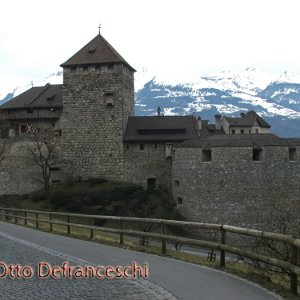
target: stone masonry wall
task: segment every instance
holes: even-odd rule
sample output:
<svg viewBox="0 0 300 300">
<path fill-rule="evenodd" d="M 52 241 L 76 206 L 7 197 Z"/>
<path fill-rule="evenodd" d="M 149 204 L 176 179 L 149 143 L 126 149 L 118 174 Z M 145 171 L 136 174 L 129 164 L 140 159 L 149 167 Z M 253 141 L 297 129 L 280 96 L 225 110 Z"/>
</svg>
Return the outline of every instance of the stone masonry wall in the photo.
<svg viewBox="0 0 300 300">
<path fill-rule="evenodd" d="M 87 70 L 79 66 L 75 71 L 68 68 L 64 68 L 63 103 L 64 108 L 61 122 L 63 143 L 63 159 L 71 164 L 74 171 L 74 176 L 80 176 L 84 178 L 93 177 L 103 177 L 113 180 L 123 180 L 124 176 L 123 147 L 123 136 L 129 115 L 133 115 L 134 105 L 134 95 L 133 72 L 124 65 L 120 64 L 116 64 L 111 68 L 107 65 L 101 65 L 101 69 L 91 65 Z"/>
<path fill-rule="evenodd" d="M 296 214 L 300 211 L 300 154 L 298 146 L 296 161 L 289 161 L 288 147 L 280 146 L 269 146 L 262 149 L 261 161 L 253 161 L 251 147 L 212 148 L 212 154 L 211 161 L 203 162 L 202 148 L 176 148 L 173 161 L 172 176 L 172 189 L 174 198 L 179 203 L 178 207 L 187 218 L 195 221 L 227 224 L 246 227 L 267 228 L 267 222 L 273 207 L 287 209 Z"/>
<path fill-rule="evenodd" d="M 166 147 L 165 143 L 145 143 L 144 146 L 145 146 L 144 150 L 140 150 L 140 144 L 129 143 L 125 145 L 124 154 L 125 167 L 126 181 L 133 182 L 141 185 L 147 188 L 147 179 L 152 178 L 156 179 L 156 186 L 166 188 L 169 190 L 171 189 L 171 172 L 172 165 L 171 158 L 166 158 Z"/>
<path fill-rule="evenodd" d="M 4 156 L 4 160 L 0 164 L 0 195 L 15 194 L 26 194 L 39 189 L 43 187 L 42 183 L 37 181 L 38 178 L 40 178 L 40 171 L 33 162 L 31 157 L 29 153 L 29 148 L 32 147 L 32 142 L 25 139 L 16 138 L 7 140 L 5 148 Z M 0 146 L 1 144 L 5 141 L 0 139 Z"/>
</svg>

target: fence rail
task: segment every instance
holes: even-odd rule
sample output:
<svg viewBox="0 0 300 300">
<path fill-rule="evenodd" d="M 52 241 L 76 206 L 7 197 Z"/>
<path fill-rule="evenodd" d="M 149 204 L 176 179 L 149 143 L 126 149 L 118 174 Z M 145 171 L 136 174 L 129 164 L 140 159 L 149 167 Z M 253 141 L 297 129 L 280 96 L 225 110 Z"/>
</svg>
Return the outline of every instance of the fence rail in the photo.
<svg viewBox="0 0 300 300">
<path fill-rule="evenodd" d="M 298 276 L 300 276 L 300 266 L 298 260 L 300 252 L 300 239 L 292 236 L 276 233 L 256 230 L 225 225 L 190 222 L 171 220 L 147 218 L 125 217 L 65 213 L 7 208 L 0 208 L 0 216 L 2 220 L 17 222 L 22 219 L 27 227 L 29 221 L 35 224 L 35 227 L 39 228 L 39 223 L 48 223 L 50 232 L 53 230 L 53 225 L 59 225 L 66 226 L 67 233 L 71 235 L 71 228 L 81 228 L 90 230 L 90 238 L 94 238 L 94 231 L 100 231 L 119 235 L 119 242 L 123 245 L 125 236 L 135 236 L 141 238 L 150 238 L 161 241 L 161 252 L 166 255 L 166 242 L 178 243 L 221 252 L 220 253 L 220 266 L 225 268 L 226 253 L 229 253 L 255 260 L 270 265 L 287 270 L 290 277 L 290 288 L 293 294 L 297 295 L 298 283 Z M 226 233 L 232 233 L 244 236 L 248 236 L 287 244 L 291 247 L 292 258 L 288 261 L 281 260 L 277 258 L 263 255 L 242 249 L 228 244 L 230 240 L 226 238 Z M 167 227 L 174 226 L 183 229 L 202 229 L 219 233 L 220 238 L 219 242 L 179 236 L 171 234 L 167 234 Z M 155 225 L 159 232 L 142 231 L 124 227 L 124 224 L 142 224 Z M 114 228 L 95 225 L 96 220 L 112 221 L 118 225 Z M 89 224 L 74 223 L 74 219 L 88 220 Z M 48 218 L 41 219 L 40 216 L 48 216 Z M 63 220 L 58 218 L 64 218 Z"/>
</svg>

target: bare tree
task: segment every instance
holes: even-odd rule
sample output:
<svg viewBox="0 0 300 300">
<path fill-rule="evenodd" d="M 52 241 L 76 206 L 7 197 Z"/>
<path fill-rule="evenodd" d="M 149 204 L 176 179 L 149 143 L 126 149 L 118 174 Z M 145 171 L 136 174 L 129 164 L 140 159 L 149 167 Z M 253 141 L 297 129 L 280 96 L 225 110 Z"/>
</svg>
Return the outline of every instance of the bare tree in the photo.
<svg viewBox="0 0 300 300">
<path fill-rule="evenodd" d="M 264 214 L 265 221 L 268 222 L 268 231 L 299 237 L 300 236 L 299 217 L 297 213 L 299 211 L 296 205 L 294 206 L 289 206 L 283 203 L 273 202 L 269 214 Z M 295 253 L 293 247 L 288 243 L 269 240 L 262 238 L 257 238 L 249 242 L 251 246 L 247 248 L 252 252 L 267 256 L 268 257 L 272 257 L 292 263 L 295 258 Z M 283 281 L 288 281 L 289 279 L 290 271 L 283 268 L 275 267 L 258 261 L 253 259 L 244 258 L 240 257 L 239 259 L 252 266 L 262 275 L 267 278 L 271 278 L 275 272 L 281 279 Z"/>
<path fill-rule="evenodd" d="M 51 177 L 53 170 L 58 169 L 62 162 L 60 151 L 60 144 L 59 137 L 54 136 L 54 134 L 50 133 L 42 134 L 36 133 L 32 133 L 31 136 L 33 143 L 29 148 L 29 151 L 34 165 L 38 167 L 40 171 L 38 176 L 36 180 L 41 183 L 44 187 L 46 195 L 49 199 L 50 194 Z"/>
</svg>

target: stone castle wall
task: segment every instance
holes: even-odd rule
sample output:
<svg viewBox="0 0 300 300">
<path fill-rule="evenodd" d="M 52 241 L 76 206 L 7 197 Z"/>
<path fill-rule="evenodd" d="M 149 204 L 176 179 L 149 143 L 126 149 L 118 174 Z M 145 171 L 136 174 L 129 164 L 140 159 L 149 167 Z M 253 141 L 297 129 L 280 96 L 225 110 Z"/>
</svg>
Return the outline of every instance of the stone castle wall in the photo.
<svg viewBox="0 0 300 300">
<path fill-rule="evenodd" d="M 171 173 L 172 163 L 171 158 L 166 158 L 166 147 L 165 143 L 147 143 L 143 144 L 135 143 L 129 143 L 124 146 L 125 177 L 126 181 L 133 182 L 141 185 L 147 188 L 147 180 L 150 178 L 155 179 L 156 187 L 160 187 L 168 189 L 170 192 L 171 188 Z M 140 149 L 140 145 L 145 145 L 143 150 Z"/>
<path fill-rule="evenodd" d="M 39 181 L 40 177 L 40 171 L 32 160 L 29 150 L 32 146 L 32 142 L 27 139 L 22 137 L 18 137 L 18 138 L 6 140 L 4 155 L 4 160 L 0 164 L 0 195 L 19 194 L 26 194 L 31 192 L 42 188 L 43 184 Z M 0 140 L 0 145 L 4 144 L 4 140 Z"/>
<path fill-rule="evenodd" d="M 252 147 L 212 148 L 211 161 L 202 161 L 207 159 L 204 155 L 201 148 L 176 148 L 174 155 L 172 171 L 172 190 L 174 198 L 178 203 L 178 207 L 189 220 L 204 222 L 230 224 L 238 226 L 264 228 L 273 209 L 288 209 L 292 213 L 300 212 L 300 148 L 297 148 L 297 157 L 295 161 L 290 161 L 288 147 L 280 146 L 270 146 L 262 148 L 262 156 L 260 161 L 252 161 Z"/>
<path fill-rule="evenodd" d="M 134 95 L 133 72 L 127 66 L 120 64 L 114 64 L 113 66 L 103 65 L 99 67 L 91 66 L 87 68 L 77 67 L 76 69 L 64 68 L 63 99 L 63 104 L 64 108 L 61 122 L 63 143 L 63 156 L 64 160 L 71 164 L 74 171 L 74 176 L 82 176 L 83 178 L 94 177 L 103 177 L 114 180 L 124 180 L 123 143 L 123 136 L 129 115 L 133 115 L 134 103 Z"/>
</svg>

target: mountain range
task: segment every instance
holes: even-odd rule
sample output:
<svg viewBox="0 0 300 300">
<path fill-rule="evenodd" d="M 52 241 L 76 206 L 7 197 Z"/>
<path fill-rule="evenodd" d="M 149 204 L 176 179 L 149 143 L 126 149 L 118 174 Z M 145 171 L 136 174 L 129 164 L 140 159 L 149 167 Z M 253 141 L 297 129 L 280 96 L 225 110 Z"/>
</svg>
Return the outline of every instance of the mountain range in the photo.
<svg viewBox="0 0 300 300">
<path fill-rule="evenodd" d="M 214 122 L 214 115 L 219 114 L 229 116 L 239 116 L 240 113 L 254 110 L 270 124 L 272 132 L 284 137 L 300 137 L 300 77 L 292 73 L 286 72 L 278 76 L 271 75 L 258 70 L 254 68 L 248 68 L 243 71 L 238 72 L 224 71 L 213 75 L 203 76 L 198 78 L 180 79 L 163 78 L 157 75 L 153 75 L 146 72 L 137 72 L 136 76 L 135 111 L 135 115 L 156 115 L 159 106 L 163 115 L 189 115 L 193 114 L 202 118 Z M 12 91 L 0 94 L 3 98 L 0 100 L 0 104 L 5 103 L 13 97 L 28 89 L 28 85 L 26 88 L 16 88 Z M 53 84 L 62 83 L 62 72 L 57 72 L 52 74 L 38 85 L 43 85 L 48 82 Z"/>
</svg>

